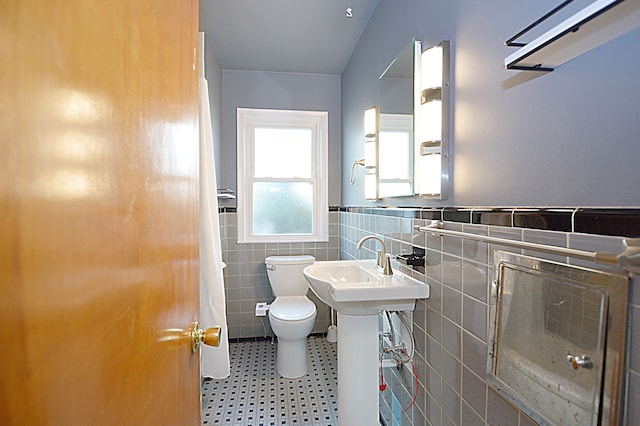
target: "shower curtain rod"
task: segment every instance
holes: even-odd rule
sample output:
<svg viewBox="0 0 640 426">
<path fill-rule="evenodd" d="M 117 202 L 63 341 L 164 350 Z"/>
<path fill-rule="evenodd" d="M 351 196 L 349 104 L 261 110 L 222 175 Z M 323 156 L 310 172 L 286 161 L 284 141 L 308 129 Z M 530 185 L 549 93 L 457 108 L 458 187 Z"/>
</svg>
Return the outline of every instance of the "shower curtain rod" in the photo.
<svg viewBox="0 0 640 426">
<path fill-rule="evenodd" d="M 584 259 L 590 260 L 600 264 L 611 265 L 617 266 L 631 273 L 640 273 L 640 238 L 628 238 L 623 240 L 624 251 L 618 254 L 605 252 L 593 252 L 543 244 L 520 241 L 469 233 L 460 231 L 450 230 L 442 228 L 444 222 L 438 221 L 433 221 L 430 225 L 417 227 L 419 231 L 442 236 L 449 235 L 483 242 L 503 245 L 517 248 L 528 249 L 547 253 Z"/>
</svg>

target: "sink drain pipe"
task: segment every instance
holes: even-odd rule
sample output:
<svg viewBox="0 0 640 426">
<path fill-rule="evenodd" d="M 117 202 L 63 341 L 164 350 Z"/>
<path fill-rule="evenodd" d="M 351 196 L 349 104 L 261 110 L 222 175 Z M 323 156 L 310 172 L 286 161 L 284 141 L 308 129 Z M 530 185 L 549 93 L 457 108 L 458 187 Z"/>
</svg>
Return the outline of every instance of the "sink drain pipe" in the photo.
<svg viewBox="0 0 640 426">
<path fill-rule="evenodd" d="M 390 312 L 395 314 L 400 320 L 410 337 L 411 347 L 410 352 L 407 352 L 405 342 L 396 343 L 396 332 L 393 325 L 389 311 L 384 311 L 390 328 L 390 336 L 387 333 L 381 334 L 383 345 L 379 366 L 380 380 L 379 390 L 382 392 L 386 390 L 387 386 L 384 380 L 383 363 L 385 354 L 391 354 L 396 363 L 397 368 L 400 369 L 403 364 L 410 363 L 415 381 L 414 385 L 415 389 L 411 403 L 402 410 L 403 414 L 413 406 L 417 397 L 419 387 L 419 383 L 416 368 L 412 359 L 415 352 L 415 338 L 412 330 L 405 318 L 396 311 Z M 384 337 L 390 337 L 390 340 L 391 346 L 385 346 Z"/>
</svg>

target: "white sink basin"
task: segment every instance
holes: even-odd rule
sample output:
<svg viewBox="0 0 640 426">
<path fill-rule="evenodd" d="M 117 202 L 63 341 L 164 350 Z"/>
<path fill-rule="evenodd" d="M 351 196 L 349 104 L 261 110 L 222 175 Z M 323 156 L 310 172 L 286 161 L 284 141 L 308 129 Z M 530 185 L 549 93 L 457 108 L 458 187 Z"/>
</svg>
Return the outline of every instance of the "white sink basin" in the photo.
<svg viewBox="0 0 640 426">
<path fill-rule="evenodd" d="M 372 425 L 378 423 L 379 398 L 378 367 L 379 369 L 378 312 L 382 310 L 414 310 L 416 299 L 429 297 L 430 286 L 399 271 L 387 276 L 376 268 L 376 260 L 350 260 L 348 261 L 318 261 L 304 269 L 303 273 L 313 291 L 324 303 L 337 310 L 338 332 L 338 394 L 339 426 L 349 426 L 357 424 Z"/>
<path fill-rule="evenodd" d="M 414 310 L 416 299 L 429 297 L 429 285 L 398 271 L 394 271 L 393 275 L 384 275 L 376 267 L 375 260 L 344 260 L 342 261 L 318 261 L 304 269 L 303 273 L 309 283 L 312 290 L 322 301 L 342 314 L 353 315 L 370 315 L 382 310 Z"/>
</svg>

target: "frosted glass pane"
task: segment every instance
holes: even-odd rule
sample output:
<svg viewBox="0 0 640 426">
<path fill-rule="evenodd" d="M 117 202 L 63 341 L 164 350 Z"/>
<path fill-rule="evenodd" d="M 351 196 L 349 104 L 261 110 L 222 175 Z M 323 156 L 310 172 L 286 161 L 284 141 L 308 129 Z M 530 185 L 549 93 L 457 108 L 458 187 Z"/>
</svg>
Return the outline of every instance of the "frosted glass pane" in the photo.
<svg viewBox="0 0 640 426">
<path fill-rule="evenodd" d="M 255 182 L 253 186 L 253 205 L 254 209 L 253 220 L 253 235 L 309 235 L 313 233 L 313 184 L 309 182 Z"/>
<path fill-rule="evenodd" d="M 380 143 L 379 147 L 380 175 L 380 179 L 409 179 L 411 170 L 410 163 L 411 148 L 410 145 L 409 133 L 404 131 L 394 132 L 385 131 L 380 133 Z"/>
<path fill-rule="evenodd" d="M 256 128 L 254 142 L 254 176 L 260 178 L 270 177 L 279 178 L 307 178 L 312 177 L 312 129 L 270 128 Z"/>
<path fill-rule="evenodd" d="M 436 100 L 421 105 L 420 110 L 420 124 L 419 133 L 421 142 L 430 141 L 438 141 L 442 139 L 442 101 Z"/>
<path fill-rule="evenodd" d="M 426 194 L 433 195 L 440 194 L 442 186 L 441 175 L 441 165 L 442 159 L 441 154 L 435 154 L 429 155 L 420 156 L 420 172 L 419 193 L 423 195 Z"/>
<path fill-rule="evenodd" d="M 421 62 L 422 66 L 421 73 L 421 89 L 423 90 L 436 87 L 442 87 L 443 75 L 443 48 L 439 46 L 435 46 L 422 52 L 421 57 Z"/>
</svg>

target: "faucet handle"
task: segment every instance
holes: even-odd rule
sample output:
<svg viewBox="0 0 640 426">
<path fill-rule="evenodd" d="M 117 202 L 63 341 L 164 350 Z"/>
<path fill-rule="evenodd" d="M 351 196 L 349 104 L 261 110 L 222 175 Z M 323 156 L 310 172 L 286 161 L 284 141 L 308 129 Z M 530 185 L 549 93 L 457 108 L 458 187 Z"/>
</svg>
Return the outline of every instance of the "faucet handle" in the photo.
<svg viewBox="0 0 640 426">
<path fill-rule="evenodd" d="M 384 275 L 393 275 L 393 271 L 391 265 L 391 258 L 392 258 L 391 254 L 386 254 L 384 261 L 383 272 Z"/>
</svg>

